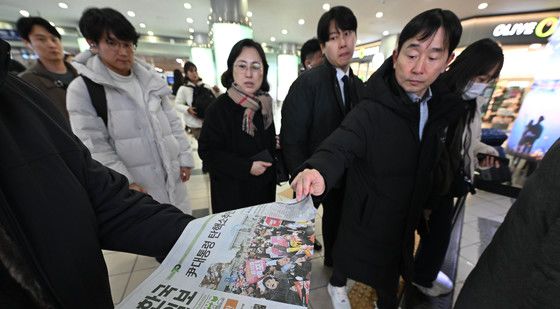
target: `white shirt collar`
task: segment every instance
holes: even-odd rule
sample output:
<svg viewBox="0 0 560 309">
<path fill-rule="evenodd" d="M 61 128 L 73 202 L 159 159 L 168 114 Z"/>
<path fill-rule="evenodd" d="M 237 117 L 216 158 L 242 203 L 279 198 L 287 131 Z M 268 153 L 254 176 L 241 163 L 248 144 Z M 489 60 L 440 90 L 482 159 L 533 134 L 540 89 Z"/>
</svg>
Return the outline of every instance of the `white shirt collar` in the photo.
<svg viewBox="0 0 560 309">
<path fill-rule="evenodd" d="M 345 73 L 342 69 L 338 68 L 336 68 L 336 75 L 338 80 L 342 81 L 342 79 L 344 76 L 348 76 L 349 75 L 349 71 L 350 69 L 349 67 Z"/>
</svg>

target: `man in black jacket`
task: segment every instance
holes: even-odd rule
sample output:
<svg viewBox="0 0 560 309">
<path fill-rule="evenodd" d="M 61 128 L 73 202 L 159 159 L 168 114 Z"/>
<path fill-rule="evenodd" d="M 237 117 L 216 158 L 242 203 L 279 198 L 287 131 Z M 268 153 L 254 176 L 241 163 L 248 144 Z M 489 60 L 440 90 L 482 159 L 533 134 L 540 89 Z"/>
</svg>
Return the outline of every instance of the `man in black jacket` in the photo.
<svg viewBox="0 0 560 309">
<path fill-rule="evenodd" d="M 421 216 L 423 204 L 431 187 L 432 170 L 438 154 L 445 143 L 445 129 L 456 113 L 459 102 L 450 100 L 454 95 L 446 95 L 443 90 L 431 85 L 451 61 L 462 32 L 460 21 L 455 14 L 448 10 L 434 9 L 422 13 L 412 19 L 404 28 L 399 38 L 397 49 L 367 82 L 364 100 L 346 118 L 340 126 L 298 170 L 306 169 L 291 182 L 298 199 L 307 194 L 321 195 L 328 191 L 347 173 L 346 191 L 342 223 L 335 246 L 333 276 L 329 285 L 334 306 L 338 308 L 350 308 L 336 305 L 334 295 L 344 294 L 344 288 L 336 286 L 346 281 L 344 275 L 375 287 L 379 298 L 377 304 L 379 308 L 397 308 L 396 292 L 400 273 L 407 280 L 411 279 L 413 264 L 414 231 Z"/>
<path fill-rule="evenodd" d="M 359 97 L 363 84 L 353 73 L 349 66 L 355 48 L 357 23 L 355 16 L 347 7 L 337 6 L 322 15 L 318 23 L 317 36 L 326 59 L 322 64 L 302 73 L 291 86 L 282 108 L 281 142 L 285 161 L 288 171 L 292 172 L 311 156 L 320 143 L 338 127 L 346 115 L 359 101 Z M 332 249 L 340 223 L 344 190 L 344 182 L 340 181 L 335 188 L 322 200 L 323 208 L 322 225 L 324 246 L 325 266 L 333 266 Z"/>
<path fill-rule="evenodd" d="M 117 250 L 152 256 L 166 256 L 188 223 L 192 218 L 171 205 L 161 205 L 147 195 L 129 189 L 126 177 L 107 168 L 92 159 L 86 147 L 72 133 L 69 125 L 46 96 L 22 80 L 7 73 L 10 46 L 0 39 L 0 139 L 2 143 L 0 150 L 0 308 L 113 308 L 107 269 L 100 249 Z"/>
</svg>

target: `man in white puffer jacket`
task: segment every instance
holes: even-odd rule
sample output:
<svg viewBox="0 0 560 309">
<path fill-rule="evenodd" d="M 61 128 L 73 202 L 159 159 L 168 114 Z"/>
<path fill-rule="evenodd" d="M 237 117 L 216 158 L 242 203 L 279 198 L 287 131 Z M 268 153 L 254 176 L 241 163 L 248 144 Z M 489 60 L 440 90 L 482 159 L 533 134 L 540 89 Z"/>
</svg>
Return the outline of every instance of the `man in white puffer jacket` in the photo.
<svg viewBox="0 0 560 309">
<path fill-rule="evenodd" d="M 103 87 L 107 103 L 107 125 L 102 121 L 94 107 L 83 77 L 79 77 L 70 84 L 67 91 L 67 104 L 72 130 L 90 150 L 94 159 L 126 176 L 131 184 L 131 189 L 147 192 L 158 202 L 173 204 L 187 214 L 192 214 L 185 183 L 189 179 L 191 170 L 194 165 L 190 143 L 175 110 L 169 101 L 168 96 L 171 92 L 165 82 L 151 66 L 133 57 L 138 35 L 132 25 L 118 12 L 109 8 L 92 8 L 85 11 L 80 20 L 80 30 L 90 45 L 92 51 L 85 51 L 76 57 L 73 64 L 79 73 Z"/>
</svg>

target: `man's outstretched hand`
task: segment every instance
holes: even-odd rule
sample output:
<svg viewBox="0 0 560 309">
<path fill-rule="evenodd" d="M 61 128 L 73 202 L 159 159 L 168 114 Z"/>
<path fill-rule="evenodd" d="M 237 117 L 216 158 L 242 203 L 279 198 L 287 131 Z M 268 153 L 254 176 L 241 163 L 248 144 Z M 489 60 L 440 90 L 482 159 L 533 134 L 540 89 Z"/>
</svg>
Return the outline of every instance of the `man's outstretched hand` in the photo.
<svg viewBox="0 0 560 309">
<path fill-rule="evenodd" d="M 325 190 L 325 182 L 323 176 L 315 169 L 306 169 L 299 173 L 294 179 L 291 184 L 292 188 L 296 194 L 297 201 L 302 200 L 304 196 L 311 195 L 318 196 L 323 194 Z"/>
</svg>

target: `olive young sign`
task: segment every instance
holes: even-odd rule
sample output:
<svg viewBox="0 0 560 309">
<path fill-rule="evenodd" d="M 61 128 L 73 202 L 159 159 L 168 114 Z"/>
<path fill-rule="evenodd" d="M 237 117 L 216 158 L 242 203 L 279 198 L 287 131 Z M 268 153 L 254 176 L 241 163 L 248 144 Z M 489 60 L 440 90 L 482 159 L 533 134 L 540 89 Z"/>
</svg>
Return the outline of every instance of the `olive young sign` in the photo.
<svg viewBox="0 0 560 309">
<path fill-rule="evenodd" d="M 559 20 L 557 17 L 548 17 L 539 21 L 526 22 L 522 23 L 503 23 L 499 24 L 494 28 L 493 32 L 493 36 L 496 37 L 518 36 L 521 35 L 534 35 L 539 38 L 546 38 L 551 36 L 555 31 L 557 27 Z"/>
<path fill-rule="evenodd" d="M 545 12 L 520 14 L 497 16 L 476 17 L 462 21 L 463 28 L 463 32 L 459 46 L 464 47 L 478 40 L 485 38 L 492 38 L 504 45 L 521 45 L 537 43 L 546 44 L 551 36 L 558 30 L 560 22 L 560 11 Z"/>
</svg>

